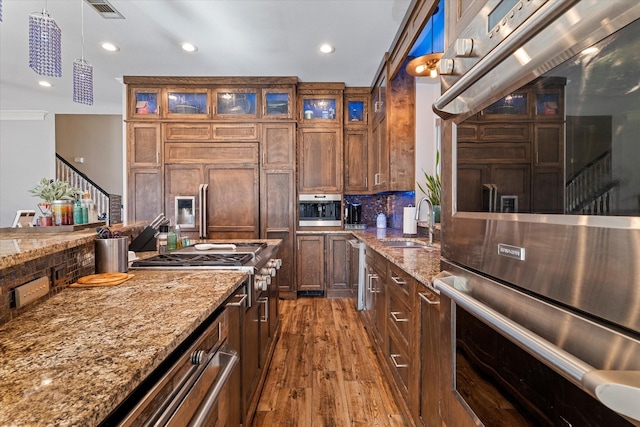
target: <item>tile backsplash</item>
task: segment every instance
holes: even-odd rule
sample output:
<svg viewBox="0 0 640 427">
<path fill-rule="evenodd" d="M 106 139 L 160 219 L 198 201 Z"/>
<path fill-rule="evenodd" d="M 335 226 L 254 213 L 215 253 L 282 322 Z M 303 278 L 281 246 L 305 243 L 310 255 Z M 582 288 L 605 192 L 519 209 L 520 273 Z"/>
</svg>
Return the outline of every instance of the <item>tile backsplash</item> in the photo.
<svg viewBox="0 0 640 427">
<path fill-rule="evenodd" d="M 414 205 L 415 201 L 415 192 L 394 192 L 371 195 L 344 195 L 344 203 L 362 203 L 362 223 L 375 227 L 377 215 L 383 212 L 387 217 L 387 227 L 397 229 L 402 229 L 403 219 L 403 208 L 410 205 Z"/>
</svg>

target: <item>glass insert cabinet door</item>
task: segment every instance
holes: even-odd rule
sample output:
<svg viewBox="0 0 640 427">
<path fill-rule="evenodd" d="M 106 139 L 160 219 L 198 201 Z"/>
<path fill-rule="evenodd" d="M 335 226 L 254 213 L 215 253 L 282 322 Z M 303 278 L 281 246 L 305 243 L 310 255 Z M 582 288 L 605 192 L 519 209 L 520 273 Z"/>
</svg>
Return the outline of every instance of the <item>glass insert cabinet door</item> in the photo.
<svg viewBox="0 0 640 427">
<path fill-rule="evenodd" d="M 255 90 L 236 90 L 218 89 L 214 91 L 215 110 L 213 115 L 218 116 L 232 116 L 257 117 L 257 94 Z"/>
<path fill-rule="evenodd" d="M 302 122 L 311 121 L 323 121 L 332 122 L 337 121 L 338 115 L 337 109 L 339 105 L 335 97 L 305 97 L 302 101 Z"/>
<path fill-rule="evenodd" d="M 293 119 L 292 108 L 293 91 L 290 89 L 263 89 L 262 95 L 263 113 L 263 117 L 271 118 Z"/>
<path fill-rule="evenodd" d="M 129 108 L 130 116 L 139 119 L 150 118 L 158 118 L 160 114 L 159 102 L 160 100 L 160 89 L 150 88 L 134 88 L 130 95 L 131 103 Z"/>
<path fill-rule="evenodd" d="M 194 89 L 188 90 L 182 90 L 178 89 L 174 90 L 167 90 L 167 117 L 180 118 L 200 118 L 209 116 L 209 91 L 206 89 L 198 90 Z"/>
<path fill-rule="evenodd" d="M 348 123 L 356 123 L 366 121 L 365 100 L 349 100 L 347 103 L 347 115 L 346 119 Z"/>
</svg>

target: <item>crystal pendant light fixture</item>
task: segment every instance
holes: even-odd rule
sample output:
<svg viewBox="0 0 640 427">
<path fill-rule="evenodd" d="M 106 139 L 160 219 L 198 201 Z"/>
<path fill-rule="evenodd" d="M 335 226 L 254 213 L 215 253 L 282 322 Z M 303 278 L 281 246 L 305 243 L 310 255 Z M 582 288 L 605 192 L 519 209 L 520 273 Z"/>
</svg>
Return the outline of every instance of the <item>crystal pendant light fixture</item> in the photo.
<svg viewBox="0 0 640 427">
<path fill-rule="evenodd" d="M 84 60 L 84 0 L 81 0 L 81 58 L 74 61 L 73 66 L 73 101 L 79 103 L 89 105 L 93 105 L 93 66 Z"/>
<path fill-rule="evenodd" d="M 41 75 L 56 77 L 61 77 L 62 73 L 61 45 L 61 31 L 54 19 L 50 17 L 46 10 L 46 1 L 44 10 L 40 13 L 35 12 L 29 15 L 29 66 L 37 73 Z"/>
</svg>

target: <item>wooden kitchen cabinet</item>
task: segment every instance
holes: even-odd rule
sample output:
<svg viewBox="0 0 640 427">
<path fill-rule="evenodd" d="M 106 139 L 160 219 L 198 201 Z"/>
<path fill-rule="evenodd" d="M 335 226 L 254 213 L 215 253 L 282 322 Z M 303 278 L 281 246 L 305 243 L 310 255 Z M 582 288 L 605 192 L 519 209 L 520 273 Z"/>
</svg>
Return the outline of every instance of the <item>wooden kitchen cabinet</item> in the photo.
<svg viewBox="0 0 640 427">
<path fill-rule="evenodd" d="M 260 189 L 260 238 L 275 239 L 282 239 L 279 256 L 282 260 L 282 265 L 278 273 L 279 294 L 281 298 L 292 299 L 296 297 L 295 230 L 296 201 L 295 170 L 296 151 L 295 146 L 295 123 L 289 122 L 281 123 L 266 123 L 262 125 L 262 133 L 260 147 L 261 170 Z"/>
<path fill-rule="evenodd" d="M 211 118 L 211 93 L 209 89 L 204 87 L 166 87 L 163 91 L 162 117 L 168 119 L 190 120 L 194 119 L 199 120 Z"/>
<path fill-rule="evenodd" d="M 298 122 L 301 126 L 319 126 L 323 127 L 332 126 L 342 126 L 343 118 L 343 99 L 344 83 L 299 83 L 297 88 Z"/>
<path fill-rule="evenodd" d="M 368 187 L 369 163 L 368 159 L 369 153 L 369 88 L 345 88 L 344 103 L 345 107 L 344 128 L 344 192 L 348 194 L 366 194 L 370 191 Z"/>
<path fill-rule="evenodd" d="M 350 252 L 351 247 L 349 242 L 352 237 L 351 233 L 339 234 L 333 234 L 331 233 L 326 235 L 325 239 L 326 255 L 326 281 L 327 297 L 350 298 L 354 296 L 357 289 L 352 288 L 350 280 Z"/>
<path fill-rule="evenodd" d="M 162 91 L 160 88 L 140 87 L 128 87 L 128 104 L 127 102 L 128 117 L 137 120 L 156 120 L 160 118 L 161 112 Z"/>
<path fill-rule="evenodd" d="M 299 185 L 298 189 L 300 193 L 341 193 L 343 188 L 343 155 L 342 130 L 338 127 L 325 128 L 317 127 L 299 128 L 298 139 L 298 177 Z"/>
<path fill-rule="evenodd" d="M 364 309 L 363 313 L 373 335 L 372 338 L 378 345 L 380 349 L 385 349 L 386 333 L 386 322 L 387 318 L 386 307 L 386 291 L 387 269 L 388 260 L 367 246 L 365 249 L 365 282 Z"/>
<path fill-rule="evenodd" d="M 211 97 L 213 101 L 213 119 L 231 119 L 235 120 L 244 119 L 257 119 L 260 111 L 260 97 L 256 88 L 215 88 L 212 92 Z"/>
<path fill-rule="evenodd" d="M 387 281 L 387 308 L 386 347 L 385 356 L 396 385 L 414 418 L 417 418 L 419 401 L 418 397 L 419 381 L 419 339 L 418 319 L 416 305 L 416 280 L 407 273 L 390 262 Z"/>
<path fill-rule="evenodd" d="M 440 352 L 440 296 L 419 282 L 415 288 L 418 294 L 420 319 L 419 366 L 419 400 L 417 413 L 419 424 L 425 427 L 438 426 L 443 425 L 440 416 L 440 372 L 439 365 L 441 357 Z"/>
<path fill-rule="evenodd" d="M 295 98 L 295 92 L 293 88 L 287 87 L 271 87 L 262 89 L 262 117 L 267 119 L 286 120 L 294 120 Z"/>
<path fill-rule="evenodd" d="M 127 128 L 127 137 L 128 195 L 128 221 L 150 221 L 163 211 L 162 176 L 161 128 L 159 124 L 153 123 L 128 123 Z"/>
<path fill-rule="evenodd" d="M 324 235 L 320 234 L 314 235 L 297 235 L 297 288 L 298 292 L 304 292 L 323 293 L 325 289 L 325 243 Z"/>
</svg>

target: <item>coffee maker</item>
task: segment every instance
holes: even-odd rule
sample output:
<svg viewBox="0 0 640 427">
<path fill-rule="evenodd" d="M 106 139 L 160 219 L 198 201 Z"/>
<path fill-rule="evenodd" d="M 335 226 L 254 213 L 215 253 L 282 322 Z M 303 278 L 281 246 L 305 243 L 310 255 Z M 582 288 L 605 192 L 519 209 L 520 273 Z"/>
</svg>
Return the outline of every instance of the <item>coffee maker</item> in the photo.
<svg viewBox="0 0 640 427">
<path fill-rule="evenodd" d="M 345 209 L 345 220 L 346 224 L 361 224 L 362 216 L 362 208 L 361 203 L 347 203 Z"/>
</svg>

